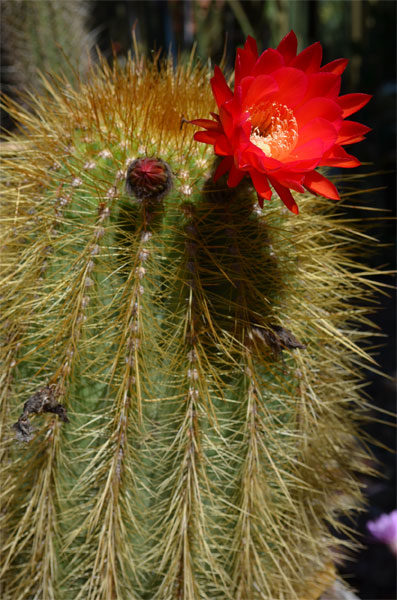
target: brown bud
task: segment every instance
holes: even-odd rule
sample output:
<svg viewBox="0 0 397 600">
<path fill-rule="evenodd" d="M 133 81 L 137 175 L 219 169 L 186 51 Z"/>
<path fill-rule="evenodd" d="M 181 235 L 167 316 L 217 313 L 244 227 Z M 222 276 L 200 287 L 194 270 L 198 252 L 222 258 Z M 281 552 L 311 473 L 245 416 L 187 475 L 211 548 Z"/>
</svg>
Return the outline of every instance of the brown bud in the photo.
<svg viewBox="0 0 397 600">
<path fill-rule="evenodd" d="M 151 199 L 161 199 L 169 192 L 172 186 L 172 175 L 171 170 L 168 164 L 160 158 L 152 157 L 143 157 L 135 160 L 130 163 L 127 170 L 126 181 L 126 189 L 128 193 L 135 196 L 138 200 Z"/>
</svg>

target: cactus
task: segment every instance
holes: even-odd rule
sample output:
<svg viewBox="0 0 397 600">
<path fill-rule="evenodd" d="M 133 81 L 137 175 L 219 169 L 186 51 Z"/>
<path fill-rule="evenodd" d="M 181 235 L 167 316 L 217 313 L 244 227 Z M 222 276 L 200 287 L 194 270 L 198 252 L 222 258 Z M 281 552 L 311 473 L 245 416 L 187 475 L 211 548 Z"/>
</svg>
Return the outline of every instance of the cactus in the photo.
<svg viewBox="0 0 397 600">
<path fill-rule="evenodd" d="M 72 81 L 74 77 L 74 69 L 78 63 L 80 75 L 84 76 L 87 72 L 89 64 L 89 55 L 94 45 L 94 34 L 87 31 L 88 5 L 84 0 L 35 0 L 34 2 L 25 0 L 0 0 L 0 9 L 1 13 L 0 28 L 2 64 L 1 79 L 3 91 L 15 98 L 27 90 L 38 93 L 42 92 L 42 81 L 38 72 L 54 71 L 63 73 Z M 2 113 L 1 117 L 6 118 L 6 113 Z"/>
<path fill-rule="evenodd" d="M 341 205 L 307 192 L 298 194 L 301 213 L 293 216 L 276 198 L 261 209 L 248 178 L 231 190 L 223 177 L 215 183 L 211 177 L 218 164 L 211 148 L 193 141 L 194 126 L 185 121 L 214 110 L 205 68 L 144 61 L 139 57 L 124 67 L 102 65 L 76 91 L 59 79 L 46 81 L 46 94 L 30 100 L 35 115 L 8 100 L 7 108 L 23 129 L 23 135 L 14 134 L 14 151 L 3 162 L 1 314 L 2 336 L 1 404 L 2 504 L 2 598 L 72 599 L 315 599 L 335 580 L 334 563 L 355 547 L 351 527 L 340 519 L 362 504 L 359 472 L 369 472 L 365 439 L 359 428 L 367 412 L 359 366 L 370 359 L 360 345 L 369 327 L 367 301 L 373 293 L 372 271 L 355 261 L 367 240 L 341 212 Z"/>
</svg>

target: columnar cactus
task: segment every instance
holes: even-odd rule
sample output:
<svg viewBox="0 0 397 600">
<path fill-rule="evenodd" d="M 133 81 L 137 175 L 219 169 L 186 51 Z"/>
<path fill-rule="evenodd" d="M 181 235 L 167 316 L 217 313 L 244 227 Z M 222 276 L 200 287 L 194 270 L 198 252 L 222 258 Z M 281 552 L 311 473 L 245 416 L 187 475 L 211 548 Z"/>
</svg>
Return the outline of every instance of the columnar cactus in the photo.
<svg viewBox="0 0 397 600">
<path fill-rule="evenodd" d="M 3 76 L 9 91 L 21 93 L 27 86 L 37 91 L 41 89 L 41 81 L 37 71 L 60 70 L 72 79 L 73 67 L 79 62 L 81 73 L 85 73 L 88 67 L 88 55 L 94 44 L 94 36 L 87 30 L 88 12 L 88 4 L 82 0 L 36 0 L 32 2 L 25 0 L 0 0 L 1 19 L 0 24 L 2 59 L 4 71 Z M 61 46 L 63 54 L 58 50 Z"/>
<path fill-rule="evenodd" d="M 333 563 L 353 544 L 337 534 L 351 529 L 339 519 L 362 502 L 358 473 L 369 470 L 365 447 L 358 429 L 365 410 L 359 365 L 368 358 L 359 344 L 369 324 L 362 301 L 371 295 L 371 271 L 356 263 L 361 241 L 338 204 L 309 192 L 297 193 L 300 215 L 291 214 L 276 197 L 262 209 L 248 177 L 230 189 L 224 176 L 212 181 L 218 164 L 211 148 L 194 141 L 192 119 L 214 110 L 206 68 L 144 62 L 139 57 L 121 69 L 103 64 L 76 92 L 58 80 L 46 83 L 47 94 L 33 101 L 35 114 L 7 105 L 24 132 L 15 138 L 17 150 L 3 162 L 1 314 L 2 318 L 1 422 L 2 434 L 2 599 L 241 599 L 315 600 L 335 577 Z"/>
</svg>

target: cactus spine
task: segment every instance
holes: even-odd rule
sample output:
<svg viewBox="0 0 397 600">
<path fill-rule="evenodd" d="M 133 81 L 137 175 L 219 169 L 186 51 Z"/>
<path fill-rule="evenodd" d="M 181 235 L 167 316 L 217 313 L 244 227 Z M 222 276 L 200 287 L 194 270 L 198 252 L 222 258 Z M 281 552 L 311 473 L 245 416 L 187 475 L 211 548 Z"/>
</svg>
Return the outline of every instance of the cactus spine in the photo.
<svg viewBox="0 0 397 600">
<path fill-rule="evenodd" d="M 334 532 L 351 530 L 338 519 L 362 502 L 357 473 L 368 469 L 358 427 L 365 409 L 358 366 L 369 358 L 358 345 L 369 322 L 361 302 L 371 296 L 370 271 L 355 261 L 361 239 L 334 203 L 306 194 L 300 198 L 301 215 L 292 216 L 275 200 L 258 209 L 254 191 L 246 181 L 231 191 L 224 182 L 212 183 L 212 151 L 192 141 L 192 128 L 182 120 L 213 111 L 205 69 L 145 63 L 139 58 L 121 70 L 102 65 L 77 92 L 61 82 L 46 82 L 46 95 L 34 100 L 35 117 L 9 102 L 9 109 L 25 129 L 16 153 L 6 158 L 2 207 L 2 370 L 1 401 L 3 506 L 1 511 L 3 544 L 1 572 L 3 598 L 78 599 L 316 599 L 332 581 L 334 554 L 343 554 L 345 545 Z M 127 171 L 138 157 L 159 158 L 170 166 L 173 182 L 169 193 L 138 198 L 129 193 L 143 174 L 134 172 L 125 186 Z"/>
<path fill-rule="evenodd" d="M 86 23 L 88 19 L 88 4 L 81 0 L 58 0 L 54 2 L 50 0 L 36 0 L 32 2 L 24 0 L 0 0 L 1 20 L 1 39 L 3 59 L 6 64 L 4 77 L 11 92 L 21 92 L 27 88 L 31 89 L 40 90 L 40 80 L 37 71 L 61 71 L 72 78 L 73 68 L 68 61 L 74 65 L 79 62 L 81 73 L 86 72 L 88 65 L 88 56 L 87 47 L 92 48 L 94 42 L 92 34 L 88 33 Z M 64 56 L 59 51 L 60 46 L 63 50 Z"/>
</svg>

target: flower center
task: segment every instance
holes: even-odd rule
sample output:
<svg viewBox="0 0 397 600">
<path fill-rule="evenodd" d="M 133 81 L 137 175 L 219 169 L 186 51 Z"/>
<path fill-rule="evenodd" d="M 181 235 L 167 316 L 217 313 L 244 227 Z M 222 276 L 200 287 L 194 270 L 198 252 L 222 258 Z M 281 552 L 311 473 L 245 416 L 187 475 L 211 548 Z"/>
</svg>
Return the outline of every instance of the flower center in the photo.
<svg viewBox="0 0 397 600">
<path fill-rule="evenodd" d="M 262 150 L 267 156 L 279 159 L 283 158 L 287 154 L 295 147 L 298 139 L 298 126 L 292 110 L 286 106 L 275 102 L 267 102 L 256 105 L 249 109 L 252 127 L 250 138 L 251 142 Z"/>
</svg>

